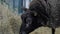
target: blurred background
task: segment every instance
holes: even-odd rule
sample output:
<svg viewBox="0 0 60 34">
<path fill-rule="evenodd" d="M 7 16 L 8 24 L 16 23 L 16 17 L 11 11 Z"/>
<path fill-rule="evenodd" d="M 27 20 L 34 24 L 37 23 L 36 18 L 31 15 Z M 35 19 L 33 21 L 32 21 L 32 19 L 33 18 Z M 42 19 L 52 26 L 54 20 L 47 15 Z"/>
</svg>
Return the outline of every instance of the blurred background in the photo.
<svg viewBox="0 0 60 34">
<path fill-rule="evenodd" d="M 22 22 L 20 17 L 23 12 L 24 12 L 21 8 L 22 6 L 28 8 L 29 8 L 29 3 L 33 0 L 0 0 L 0 34 L 19 34 L 19 32 L 20 26 Z M 45 27 L 42 27 L 38 28 L 34 31 L 29 34 L 51 34 L 52 30 L 51 32 L 51 28 Z M 56 30 L 56 34 L 60 34 L 60 28 L 57 28 Z"/>
</svg>

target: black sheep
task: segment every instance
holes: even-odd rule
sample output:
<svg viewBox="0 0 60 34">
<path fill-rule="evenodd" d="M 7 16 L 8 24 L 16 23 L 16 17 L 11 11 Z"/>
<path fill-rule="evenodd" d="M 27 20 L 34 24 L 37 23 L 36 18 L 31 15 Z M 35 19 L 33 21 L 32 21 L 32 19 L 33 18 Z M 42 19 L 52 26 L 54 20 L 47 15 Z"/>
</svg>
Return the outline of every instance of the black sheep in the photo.
<svg viewBox="0 0 60 34">
<path fill-rule="evenodd" d="M 22 24 L 20 30 L 20 32 L 18 33 L 23 34 L 28 34 L 37 28 L 42 26 L 46 26 L 52 28 L 52 34 L 55 34 L 55 28 L 59 27 L 60 25 L 60 14 L 59 10 L 60 12 L 59 7 L 60 9 L 59 5 L 58 5 L 53 4 L 53 5 L 49 2 L 46 0 L 33 0 L 30 4 L 29 9 L 24 8 L 25 12 L 26 11 L 23 15 L 22 13 Z M 55 7 L 53 6 L 55 5 Z M 36 12 L 36 16 L 35 14 Z"/>
</svg>

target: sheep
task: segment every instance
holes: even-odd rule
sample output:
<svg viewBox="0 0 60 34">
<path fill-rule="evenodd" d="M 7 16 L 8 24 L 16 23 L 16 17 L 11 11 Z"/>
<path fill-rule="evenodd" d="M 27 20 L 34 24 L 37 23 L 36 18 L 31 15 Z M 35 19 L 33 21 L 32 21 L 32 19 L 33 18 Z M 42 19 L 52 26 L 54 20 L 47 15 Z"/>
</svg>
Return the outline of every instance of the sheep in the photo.
<svg viewBox="0 0 60 34">
<path fill-rule="evenodd" d="M 55 34 L 55 29 L 59 27 L 60 25 L 60 20 L 59 22 L 60 18 L 60 11 L 59 13 L 60 9 L 59 11 L 59 5 L 56 5 L 54 10 L 53 6 L 55 5 L 52 6 L 52 4 L 46 1 L 49 1 L 47 0 L 34 0 L 30 3 L 29 8 L 29 9 L 24 8 L 25 12 L 25 13 L 21 15 L 22 21 L 22 23 L 19 34 L 28 34 L 33 31 L 37 28 L 43 26 L 47 27 L 52 28 L 52 34 Z M 36 15 L 35 16 L 35 14 L 36 14 Z"/>
</svg>

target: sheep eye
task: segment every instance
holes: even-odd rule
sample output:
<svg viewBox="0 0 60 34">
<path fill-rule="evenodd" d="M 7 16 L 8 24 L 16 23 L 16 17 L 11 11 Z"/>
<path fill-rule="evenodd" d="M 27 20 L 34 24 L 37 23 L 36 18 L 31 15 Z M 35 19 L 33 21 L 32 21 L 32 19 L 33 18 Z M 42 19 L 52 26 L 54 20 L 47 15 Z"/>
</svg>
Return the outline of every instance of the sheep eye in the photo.
<svg viewBox="0 0 60 34">
<path fill-rule="evenodd" d="M 37 14 L 38 13 L 34 12 L 34 16 L 37 16 Z"/>
</svg>

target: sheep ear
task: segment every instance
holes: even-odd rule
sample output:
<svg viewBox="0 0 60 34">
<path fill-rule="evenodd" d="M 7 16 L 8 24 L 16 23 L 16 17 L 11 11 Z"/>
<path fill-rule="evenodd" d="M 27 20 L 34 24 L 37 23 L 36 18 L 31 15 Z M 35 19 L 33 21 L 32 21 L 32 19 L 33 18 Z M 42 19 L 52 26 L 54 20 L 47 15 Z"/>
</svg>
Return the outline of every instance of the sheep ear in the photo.
<svg viewBox="0 0 60 34">
<path fill-rule="evenodd" d="M 22 6 L 22 10 L 27 11 L 27 8 L 23 7 Z"/>
</svg>

